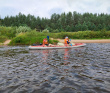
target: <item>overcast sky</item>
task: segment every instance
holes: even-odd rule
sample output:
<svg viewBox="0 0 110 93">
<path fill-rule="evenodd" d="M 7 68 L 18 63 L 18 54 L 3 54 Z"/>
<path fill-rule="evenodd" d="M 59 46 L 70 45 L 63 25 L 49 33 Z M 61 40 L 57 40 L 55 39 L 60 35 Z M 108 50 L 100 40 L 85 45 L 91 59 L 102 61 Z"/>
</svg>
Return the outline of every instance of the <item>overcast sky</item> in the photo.
<svg viewBox="0 0 110 93">
<path fill-rule="evenodd" d="M 51 14 L 56 13 L 60 14 L 64 12 L 66 12 L 66 13 L 70 11 L 72 12 L 75 11 L 79 13 L 83 13 L 87 12 L 92 13 L 106 13 L 110 14 L 110 0 L 0 0 L 0 17 L 3 18 L 8 15 L 9 16 L 13 16 L 18 15 L 19 12 L 21 12 L 21 13 L 26 15 L 29 14 L 33 15 L 37 17 L 37 16 L 50 18 Z"/>
</svg>

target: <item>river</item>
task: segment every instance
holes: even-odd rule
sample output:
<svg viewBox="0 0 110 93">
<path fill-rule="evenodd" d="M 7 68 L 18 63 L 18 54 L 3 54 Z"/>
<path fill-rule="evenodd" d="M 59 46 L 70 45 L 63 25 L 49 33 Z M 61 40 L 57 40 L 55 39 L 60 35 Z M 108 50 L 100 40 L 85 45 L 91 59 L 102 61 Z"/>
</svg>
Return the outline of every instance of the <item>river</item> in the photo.
<svg viewBox="0 0 110 93">
<path fill-rule="evenodd" d="M 82 47 L 69 49 L 39 50 L 30 50 L 29 51 L 28 46 L 16 46 L 12 47 L 10 46 L 4 47 L 0 47 L 0 93 L 110 93 L 110 43 L 89 43 L 84 47 Z"/>
</svg>

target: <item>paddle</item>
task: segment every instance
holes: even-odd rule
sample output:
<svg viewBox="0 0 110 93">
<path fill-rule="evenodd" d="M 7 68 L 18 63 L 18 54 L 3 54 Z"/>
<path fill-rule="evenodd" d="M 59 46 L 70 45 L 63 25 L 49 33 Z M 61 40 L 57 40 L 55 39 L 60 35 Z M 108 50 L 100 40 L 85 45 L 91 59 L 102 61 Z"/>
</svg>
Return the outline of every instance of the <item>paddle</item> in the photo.
<svg viewBox="0 0 110 93">
<path fill-rule="evenodd" d="M 49 36 L 47 36 L 48 43 L 49 45 Z"/>
<path fill-rule="evenodd" d="M 70 42 L 71 47 L 72 45 L 72 43 Z M 71 42 L 71 39 L 70 40 Z"/>
</svg>

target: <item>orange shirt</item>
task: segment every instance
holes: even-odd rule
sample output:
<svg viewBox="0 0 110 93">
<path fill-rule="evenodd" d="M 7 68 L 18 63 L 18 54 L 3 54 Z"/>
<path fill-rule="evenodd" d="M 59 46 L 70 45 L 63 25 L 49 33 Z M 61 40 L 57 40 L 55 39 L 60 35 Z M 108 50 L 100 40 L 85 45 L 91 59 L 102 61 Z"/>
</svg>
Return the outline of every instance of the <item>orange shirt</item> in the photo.
<svg viewBox="0 0 110 93">
<path fill-rule="evenodd" d="M 67 39 L 64 39 L 64 43 L 67 44 Z"/>
<path fill-rule="evenodd" d="M 48 43 L 47 39 L 43 39 L 43 45 L 48 44 Z"/>
<path fill-rule="evenodd" d="M 64 43 L 67 44 L 68 44 L 67 41 L 69 42 L 69 39 L 67 37 L 65 40 L 64 38 Z"/>
</svg>

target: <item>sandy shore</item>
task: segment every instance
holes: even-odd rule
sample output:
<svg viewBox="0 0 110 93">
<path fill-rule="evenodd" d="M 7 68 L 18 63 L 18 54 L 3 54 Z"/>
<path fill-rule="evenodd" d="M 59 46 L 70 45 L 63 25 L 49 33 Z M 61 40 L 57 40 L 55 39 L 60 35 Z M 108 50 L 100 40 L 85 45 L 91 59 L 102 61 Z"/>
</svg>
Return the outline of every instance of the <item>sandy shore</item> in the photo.
<svg viewBox="0 0 110 93">
<path fill-rule="evenodd" d="M 71 39 L 71 42 L 74 43 L 110 43 L 110 39 L 106 39 L 94 40 L 81 40 Z M 0 43 L 0 46 L 7 46 L 10 42 L 12 40 L 7 40 L 3 43 Z M 54 39 L 57 40 L 62 43 L 64 43 L 64 39 Z M 52 37 L 51 39 L 53 39 Z"/>
<path fill-rule="evenodd" d="M 7 46 L 10 42 L 12 40 L 6 40 L 4 43 L 0 43 L 0 46 Z"/>
<path fill-rule="evenodd" d="M 74 43 L 110 43 L 110 39 L 106 39 L 94 40 L 81 40 L 71 39 L 71 42 Z M 55 39 L 60 41 L 58 42 L 60 42 L 64 43 L 64 39 Z"/>
</svg>

